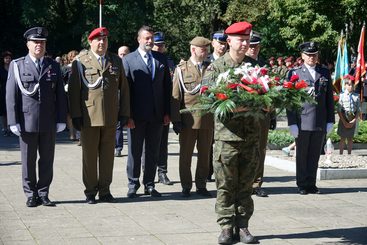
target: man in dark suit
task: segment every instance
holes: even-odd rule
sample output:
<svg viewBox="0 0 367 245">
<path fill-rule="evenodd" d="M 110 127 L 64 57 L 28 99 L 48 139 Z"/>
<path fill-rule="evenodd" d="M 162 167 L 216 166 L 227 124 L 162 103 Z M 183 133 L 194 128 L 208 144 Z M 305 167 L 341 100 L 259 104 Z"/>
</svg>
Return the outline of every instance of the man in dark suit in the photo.
<svg viewBox="0 0 367 245">
<path fill-rule="evenodd" d="M 50 58 L 44 56 L 46 51 L 46 41 L 48 34 L 47 30 L 42 27 L 35 27 L 25 31 L 24 36 L 27 41 L 27 45 L 29 52 L 27 56 L 18 59 L 11 62 L 9 69 L 6 98 L 7 102 L 8 122 L 13 133 L 19 136 L 22 165 L 22 171 L 23 189 L 27 199 L 26 205 L 33 208 L 39 204 L 46 206 L 55 206 L 48 198 L 49 189 L 53 176 L 53 166 L 55 146 L 55 138 L 56 132 L 60 132 L 64 130 L 66 126 L 67 102 L 60 69 L 60 65 Z M 38 182 L 36 171 L 37 150 L 39 155 L 38 166 Z"/>
<path fill-rule="evenodd" d="M 138 39 L 139 47 L 133 52 L 127 55 L 123 60 L 123 64 L 130 87 L 131 105 L 131 117 L 128 124 L 128 142 L 129 150 L 127 166 L 128 184 L 129 189 L 127 195 L 130 199 L 136 197 L 136 193 L 140 186 L 139 180 L 141 169 L 141 160 L 144 141 L 145 143 L 145 164 L 144 169 L 143 182 L 145 189 L 145 194 L 157 197 L 162 195 L 155 189 L 154 182 L 159 154 L 159 150 L 163 126 L 168 124 L 170 121 L 169 113 L 170 109 L 171 79 L 166 57 L 160 53 L 151 50 L 154 44 L 152 27 L 142 26 L 138 32 Z"/>
<path fill-rule="evenodd" d="M 332 82 L 329 70 L 317 63 L 318 59 L 318 44 L 314 42 L 306 42 L 299 46 L 304 63 L 301 67 L 290 70 L 288 74 L 289 81 L 293 75 L 298 75 L 300 80 L 306 81 L 309 85 L 308 89 L 310 96 L 314 97 L 317 103 L 315 104 L 304 103 L 302 112 L 298 113 L 293 111 L 287 111 L 288 123 L 291 133 L 296 139 L 296 177 L 300 195 L 305 195 L 309 193 L 319 194 L 320 192 L 316 185 L 316 177 L 319 159 L 325 135 L 330 132 L 335 121 L 333 96 L 332 87 Z"/>
</svg>

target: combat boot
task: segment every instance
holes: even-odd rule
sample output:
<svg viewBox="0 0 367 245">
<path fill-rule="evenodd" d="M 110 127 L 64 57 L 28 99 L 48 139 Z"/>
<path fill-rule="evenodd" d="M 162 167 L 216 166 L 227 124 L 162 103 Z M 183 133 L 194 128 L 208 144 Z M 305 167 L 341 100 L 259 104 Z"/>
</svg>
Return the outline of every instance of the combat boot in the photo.
<svg viewBox="0 0 367 245">
<path fill-rule="evenodd" d="M 232 229 L 223 229 L 219 237 L 218 238 L 218 244 L 226 245 L 234 243 L 233 242 L 233 233 Z"/>
<path fill-rule="evenodd" d="M 246 244 L 253 244 L 258 242 L 256 238 L 249 232 L 248 228 L 240 228 L 238 229 L 239 241 Z"/>
</svg>

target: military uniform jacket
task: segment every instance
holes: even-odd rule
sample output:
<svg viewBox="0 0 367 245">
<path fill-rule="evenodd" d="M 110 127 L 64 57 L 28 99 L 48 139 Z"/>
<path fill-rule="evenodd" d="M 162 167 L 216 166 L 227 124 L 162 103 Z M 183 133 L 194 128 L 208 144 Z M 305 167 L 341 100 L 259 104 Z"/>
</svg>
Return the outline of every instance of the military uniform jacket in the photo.
<svg viewBox="0 0 367 245">
<path fill-rule="evenodd" d="M 332 87 L 332 82 L 329 70 L 320 66 L 321 65 L 316 65 L 315 70 L 316 72 L 314 80 L 313 78 L 308 70 L 304 64 L 301 67 L 290 70 L 288 74 L 288 81 L 293 74 L 297 74 L 300 80 L 303 80 L 307 82 L 310 88 L 314 87 L 314 96 L 317 104 L 311 104 L 305 103 L 301 113 L 297 113 L 293 111 L 287 111 L 288 125 L 297 124 L 299 129 L 307 131 L 326 131 L 326 123 L 335 123 L 334 106 Z"/>
<path fill-rule="evenodd" d="M 189 60 L 180 63 L 176 69 L 173 80 L 173 84 L 171 106 L 171 122 L 181 122 L 183 127 L 187 128 L 198 129 L 213 129 L 214 122 L 213 121 L 213 115 L 209 114 L 201 115 L 200 112 L 184 113 L 180 114 L 180 110 L 183 109 L 190 108 L 199 102 L 200 90 L 201 85 L 203 76 L 208 65 L 208 62 L 203 62 L 202 72 L 193 64 L 191 60 Z M 193 90 L 196 88 L 200 89 L 192 93 L 187 93 Z M 182 77 L 182 82 L 181 84 L 180 77 Z M 181 87 L 184 85 L 185 88 Z"/>
<path fill-rule="evenodd" d="M 256 137 L 257 131 L 259 130 L 259 126 L 255 120 L 251 117 L 238 117 L 230 119 L 224 122 L 215 119 L 214 138 L 215 140 L 228 141 L 246 141 L 247 138 Z M 216 60 L 207 68 L 207 72 L 204 79 L 205 83 L 214 84 L 218 75 L 226 71 L 230 68 L 235 68 L 245 64 L 245 61 L 239 64 L 235 63 L 230 56 L 229 51 L 223 56 Z"/>
<path fill-rule="evenodd" d="M 72 71 L 70 76 L 68 93 L 70 106 L 70 113 L 72 118 L 82 118 L 84 127 L 105 126 L 115 126 L 119 117 L 130 117 L 130 105 L 129 88 L 122 64 L 121 59 L 116 55 L 107 52 L 105 56 L 105 64 L 102 68 L 95 55 L 89 50 L 80 54 L 72 64 Z M 102 79 L 99 85 L 94 88 L 88 87 L 97 82 L 101 77 Z"/>
<path fill-rule="evenodd" d="M 38 72 L 35 64 L 29 55 L 12 61 L 10 65 L 6 89 L 7 91 L 6 95 L 8 124 L 11 125 L 20 124 L 22 132 L 51 132 L 56 130 L 56 123 L 66 123 L 67 101 L 65 93 L 59 64 L 49 58 L 44 57 L 40 74 Z M 17 83 L 15 68 L 19 76 L 19 80 L 21 85 Z"/>
</svg>

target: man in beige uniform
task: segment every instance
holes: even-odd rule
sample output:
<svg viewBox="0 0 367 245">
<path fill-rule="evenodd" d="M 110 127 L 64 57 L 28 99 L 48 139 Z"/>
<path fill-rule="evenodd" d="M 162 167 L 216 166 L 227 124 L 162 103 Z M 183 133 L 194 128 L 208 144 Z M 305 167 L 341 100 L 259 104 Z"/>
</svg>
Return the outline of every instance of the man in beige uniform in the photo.
<svg viewBox="0 0 367 245">
<path fill-rule="evenodd" d="M 91 32 L 88 39 L 91 49 L 81 53 L 72 65 L 72 72 L 69 83 L 69 90 L 70 112 L 74 126 L 77 130 L 81 130 L 81 137 L 83 157 L 83 181 L 86 188 L 85 192 L 87 204 L 96 204 L 95 196 L 99 193 L 99 201 L 104 202 L 114 202 L 115 200 L 110 191 L 110 185 L 112 181 L 114 157 L 115 136 L 117 120 L 119 120 L 122 126 L 126 124 L 127 120 L 130 115 L 130 101 L 128 84 L 125 75 L 121 60 L 118 56 L 107 52 L 108 42 L 108 30 L 104 27 L 100 27 Z"/>
<path fill-rule="evenodd" d="M 208 175 L 209 167 L 209 160 L 210 148 L 212 143 L 213 133 L 213 117 L 210 113 L 203 116 L 198 112 L 180 114 L 180 109 L 190 108 L 198 102 L 203 75 L 209 63 L 204 61 L 208 54 L 208 45 L 212 42 L 204 37 L 195 37 L 190 43 L 190 49 L 191 55 L 190 59 L 179 64 L 175 71 L 173 82 L 171 110 L 171 119 L 173 123 L 173 128 L 176 133 L 180 133 L 179 138 L 180 148 L 179 167 L 180 177 L 182 188 L 182 195 L 186 197 L 190 196 L 190 192 L 192 187 L 191 160 L 195 144 L 197 145 L 198 157 L 197 166 L 195 175 L 196 193 L 200 195 L 210 197 L 211 195 L 206 188 L 206 179 Z"/>
</svg>

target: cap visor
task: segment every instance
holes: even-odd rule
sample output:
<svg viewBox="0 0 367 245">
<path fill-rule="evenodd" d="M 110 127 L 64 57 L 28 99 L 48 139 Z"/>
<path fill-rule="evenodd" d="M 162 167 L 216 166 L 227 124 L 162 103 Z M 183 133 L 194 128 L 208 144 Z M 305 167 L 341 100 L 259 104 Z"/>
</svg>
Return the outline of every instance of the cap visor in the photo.
<svg viewBox="0 0 367 245">
<path fill-rule="evenodd" d="M 313 52 L 309 52 L 303 51 L 303 53 L 312 55 L 313 54 L 317 54 L 319 52 L 317 51 Z"/>
<path fill-rule="evenodd" d="M 258 42 L 250 42 L 250 45 L 255 45 L 260 43 L 260 41 L 256 41 Z"/>
<path fill-rule="evenodd" d="M 47 39 L 46 38 L 36 37 L 30 37 L 32 38 L 28 38 L 28 40 L 35 41 L 46 41 Z"/>
</svg>

